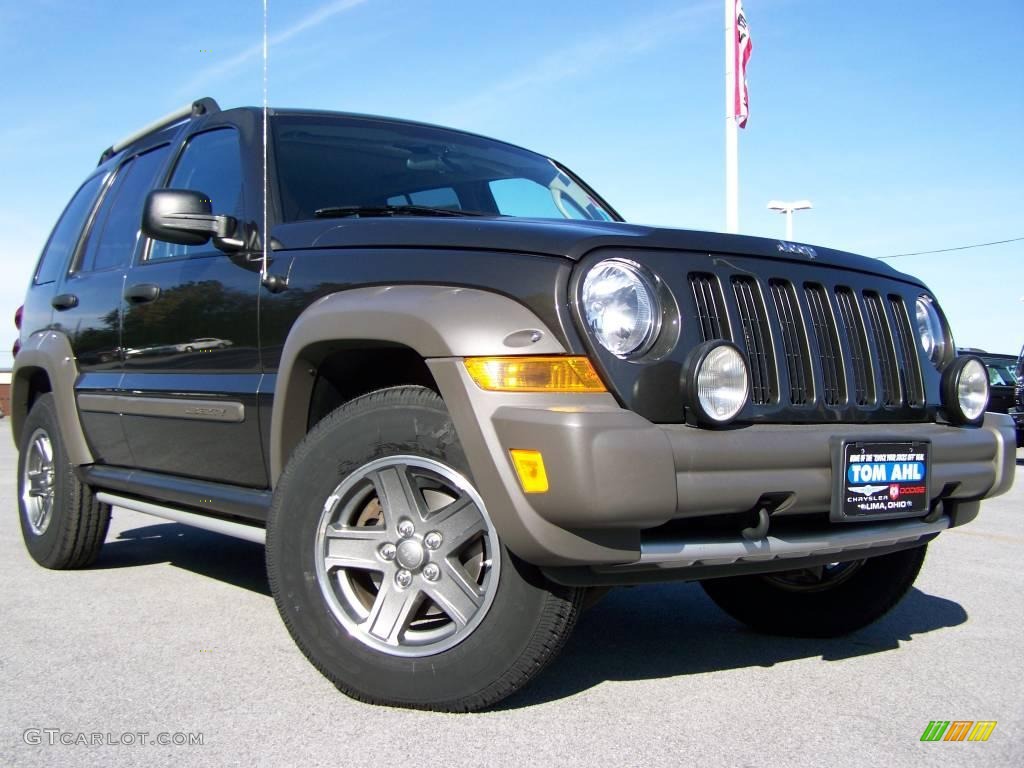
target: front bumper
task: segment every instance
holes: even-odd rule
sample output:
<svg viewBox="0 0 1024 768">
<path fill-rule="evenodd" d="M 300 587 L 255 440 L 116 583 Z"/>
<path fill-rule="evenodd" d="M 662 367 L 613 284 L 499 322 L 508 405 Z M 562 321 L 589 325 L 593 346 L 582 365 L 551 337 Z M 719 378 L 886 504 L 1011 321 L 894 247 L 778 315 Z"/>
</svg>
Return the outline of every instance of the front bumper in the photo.
<svg viewBox="0 0 1024 768">
<path fill-rule="evenodd" d="M 868 425 L 860 424 L 757 425 L 718 430 L 652 423 L 618 406 L 610 395 L 538 395 L 483 392 L 472 383 L 459 360 L 434 360 L 429 363 L 452 415 L 476 482 L 500 533 L 510 549 L 528 561 L 542 566 L 614 566 L 613 570 L 656 570 L 827 557 L 841 551 L 878 554 L 885 548 L 913 545 L 974 516 L 980 499 L 1004 493 L 1012 486 L 1015 468 L 1015 430 L 1008 416 L 988 413 L 983 426 L 971 428 L 929 423 Z M 820 513 L 830 510 L 833 485 L 833 443 L 836 438 L 875 440 L 929 440 L 932 447 L 928 491 L 934 512 L 926 518 L 875 523 L 839 523 L 820 528 Z M 666 538 L 665 523 L 756 511 L 765 505 L 790 522 L 784 538 L 770 536 L 754 542 L 741 538 Z M 548 493 L 523 494 L 507 451 L 514 448 L 538 450 L 543 454 L 550 486 Z M 816 523 L 801 533 L 800 516 Z"/>
</svg>

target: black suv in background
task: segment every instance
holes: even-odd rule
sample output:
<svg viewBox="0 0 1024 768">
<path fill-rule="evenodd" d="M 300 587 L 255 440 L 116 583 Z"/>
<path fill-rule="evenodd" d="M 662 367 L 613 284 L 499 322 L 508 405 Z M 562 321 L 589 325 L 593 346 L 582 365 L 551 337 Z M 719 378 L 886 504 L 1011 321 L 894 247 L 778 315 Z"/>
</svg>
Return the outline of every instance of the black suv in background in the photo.
<svg viewBox="0 0 1024 768">
<path fill-rule="evenodd" d="M 270 586 L 283 619 L 302 651 L 342 692 L 376 703 L 460 711 L 487 707 L 523 686 L 556 654 L 572 629 L 588 591 L 668 579 L 700 580 L 713 600 L 733 617 L 765 632 L 831 637 L 864 627 L 894 606 L 913 585 L 931 539 L 976 517 L 982 499 L 1006 492 L 1014 478 L 1013 424 L 1006 415 L 985 413 L 989 376 L 977 356 L 957 357 L 939 303 L 921 282 L 878 261 L 829 249 L 757 238 L 629 225 L 583 180 L 550 158 L 480 136 L 407 121 L 312 111 L 230 109 L 205 98 L 109 148 L 69 202 L 46 244 L 20 312 L 12 401 L 21 527 L 29 554 L 49 569 L 87 567 L 100 552 L 113 507 L 134 510 L 265 543 Z"/>
<path fill-rule="evenodd" d="M 1000 413 L 1008 413 L 1014 405 L 1016 388 L 1018 384 L 1017 367 L 1018 357 L 1010 355 L 989 353 L 983 350 L 974 348 L 960 348 L 957 355 L 976 355 L 984 362 L 988 371 L 990 395 L 987 410 Z"/>
<path fill-rule="evenodd" d="M 1016 381 L 1014 396 L 1014 404 L 1009 408 L 1009 413 L 1015 422 L 1017 438 L 1017 447 L 1024 447 L 1024 346 L 1023 346 L 1017 360 L 1014 370 Z"/>
</svg>

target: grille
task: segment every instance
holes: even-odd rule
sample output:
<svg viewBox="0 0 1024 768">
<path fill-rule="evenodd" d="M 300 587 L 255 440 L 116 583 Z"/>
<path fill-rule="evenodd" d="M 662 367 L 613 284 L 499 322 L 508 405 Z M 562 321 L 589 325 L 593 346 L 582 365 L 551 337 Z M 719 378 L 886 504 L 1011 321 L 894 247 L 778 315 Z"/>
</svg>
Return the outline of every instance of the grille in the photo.
<svg viewBox="0 0 1024 768">
<path fill-rule="evenodd" d="M 836 301 L 839 308 L 844 332 L 849 344 L 853 375 L 853 392 L 854 402 L 860 406 L 865 406 L 873 402 L 875 398 L 874 379 L 872 374 L 869 349 L 859 309 L 853 291 L 847 287 L 837 287 L 835 293 Z"/>
<path fill-rule="evenodd" d="M 695 273 L 688 276 L 695 303 L 697 320 L 701 331 L 702 341 L 728 338 L 727 322 L 725 318 L 724 303 L 718 281 L 714 275 L 705 273 Z"/>
<path fill-rule="evenodd" d="M 790 400 L 793 405 L 806 405 L 813 398 L 812 391 L 813 374 L 809 365 L 809 359 L 806 353 L 807 341 L 794 289 L 789 282 L 781 280 L 771 280 L 770 285 L 774 305 L 781 326 L 785 360 L 790 384 Z"/>
<path fill-rule="evenodd" d="M 806 282 L 773 275 L 735 274 L 706 270 L 687 274 L 693 305 L 685 313 L 696 320 L 699 340 L 729 339 L 745 350 L 750 368 L 752 406 L 769 407 L 759 412 L 766 416 L 793 407 L 790 417 L 799 418 L 799 409 L 814 419 L 814 408 L 824 406 L 841 412 L 856 409 L 887 410 L 889 418 L 907 417 L 915 408 L 919 418 L 927 404 L 924 370 L 907 299 L 893 289 L 875 290 L 865 280 L 850 276 L 846 285 L 833 283 L 825 270 L 815 270 Z M 846 421 L 846 416 L 835 414 L 831 417 Z"/>
<path fill-rule="evenodd" d="M 825 404 L 836 407 L 845 400 L 845 391 L 842 356 L 836 327 L 829 304 L 828 294 L 824 287 L 818 284 L 807 284 L 805 290 L 814 336 L 817 344 L 818 358 L 821 366 Z"/>
<path fill-rule="evenodd" d="M 774 401 L 778 388 L 771 334 L 763 301 L 755 281 L 747 277 L 733 277 L 732 283 L 751 370 L 751 402 L 758 405 L 764 405 Z"/>
<path fill-rule="evenodd" d="M 913 333 L 906 305 L 902 297 L 891 294 L 889 298 L 891 312 L 895 321 L 898 343 L 898 354 L 900 362 L 900 369 L 903 373 L 908 404 L 913 407 L 919 407 L 925 403 L 924 389 L 917 351 L 916 339 Z"/>
<path fill-rule="evenodd" d="M 882 401 L 886 407 L 898 407 L 902 402 L 899 373 L 895 353 L 893 339 L 881 297 L 875 292 L 866 291 L 863 295 L 868 327 L 878 353 Z"/>
</svg>

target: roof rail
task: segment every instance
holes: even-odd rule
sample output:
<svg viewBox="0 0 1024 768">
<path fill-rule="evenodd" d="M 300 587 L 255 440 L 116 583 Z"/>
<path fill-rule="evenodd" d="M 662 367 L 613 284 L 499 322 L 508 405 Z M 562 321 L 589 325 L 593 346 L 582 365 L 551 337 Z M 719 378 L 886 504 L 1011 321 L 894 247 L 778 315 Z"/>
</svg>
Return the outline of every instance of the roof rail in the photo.
<svg viewBox="0 0 1024 768">
<path fill-rule="evenodd" d="M 155 132 L 182 121 L 221 111 L 219 105 L 213 98 L 205 97 L 195 101 L 164 116 L 116 142 L 102 153 L 99 165 L 134 142 L 151 133 Z"/>
</svg>

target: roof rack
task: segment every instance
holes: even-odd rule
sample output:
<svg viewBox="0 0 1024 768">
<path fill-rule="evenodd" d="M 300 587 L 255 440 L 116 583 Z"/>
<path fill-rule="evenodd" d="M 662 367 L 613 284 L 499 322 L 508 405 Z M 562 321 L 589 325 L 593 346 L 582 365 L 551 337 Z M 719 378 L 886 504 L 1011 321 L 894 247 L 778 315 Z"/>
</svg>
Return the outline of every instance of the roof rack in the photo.
<svg viewBox="0 0 1024 768">
<path fill-rule="evenodd" d="M 191 119 L 209 114 L 213 114 L 221 111 L 219 105 L 213 98 L 203 97 L 162 117 L 115 143 L 104 151 L 100 157 L 99 164 L 103 163 L 111 157 L 131 144 L 147 135 L 187 119 Z"/>
</svg>

